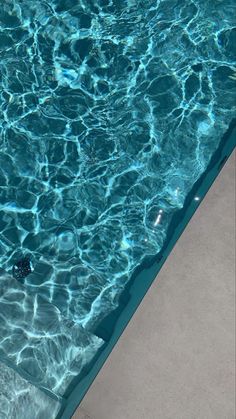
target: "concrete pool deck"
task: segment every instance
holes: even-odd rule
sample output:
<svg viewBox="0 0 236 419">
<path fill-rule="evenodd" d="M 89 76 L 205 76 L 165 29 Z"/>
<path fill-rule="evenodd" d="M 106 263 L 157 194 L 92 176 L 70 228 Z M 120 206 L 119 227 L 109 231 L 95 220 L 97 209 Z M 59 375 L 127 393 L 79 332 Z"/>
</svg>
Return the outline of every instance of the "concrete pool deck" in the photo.
<svg viewBox="0 0 236 419">
<path fill-rule="evenodd" d="M 187 227 L 134 316 L 82 402 L 73 419 L 235 419 L 235 398 L 234 377 L 235 355 L 235 220 L 235 152 L 228 161 Z"/>
</svg>

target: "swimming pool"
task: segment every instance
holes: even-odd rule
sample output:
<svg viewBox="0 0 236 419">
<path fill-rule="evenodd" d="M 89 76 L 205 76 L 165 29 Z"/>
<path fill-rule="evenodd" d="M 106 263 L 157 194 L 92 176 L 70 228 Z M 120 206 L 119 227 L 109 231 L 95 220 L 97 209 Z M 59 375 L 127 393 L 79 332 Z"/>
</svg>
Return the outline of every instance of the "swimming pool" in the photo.
<svg viewBox="0 0 236 419">
<path fill-rule="evenodd" d="M 128 322 L 186 224 L 234 147 L 236 127 L 235 114 L 236 82 L 235 42 L 236 38 L 235 6 L 233 1 L 216 0 L 214 10 L 210 1 L 162 0 L 133 1 L 83 0 L 78 3 L 73 0 L 7 0 L 0 13 L 0 104 L 1 108 L 0 193 L 0 257 L 1 261 L 0 310 L 0 418 L 24 418 L 27 405 L 32 419 L 50 417 L 69 418 Z"/>
</svg>

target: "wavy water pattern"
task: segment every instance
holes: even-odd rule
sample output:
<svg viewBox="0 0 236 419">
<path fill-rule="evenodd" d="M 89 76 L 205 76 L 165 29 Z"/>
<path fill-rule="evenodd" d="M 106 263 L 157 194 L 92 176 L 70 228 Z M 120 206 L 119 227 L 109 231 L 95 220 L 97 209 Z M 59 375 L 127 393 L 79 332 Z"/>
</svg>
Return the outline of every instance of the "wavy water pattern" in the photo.
<svg viewBox="0 0 236 419">
<path fill-rule="evenodd" d="M 63 396 L 68 386 L 72 381 L 82 370 L 85 365 L 89 363 L 97 351 L 103 343 L 103 341 L 69 320 L 64 318 L 56 307 L 44 300 L 39 295 L 31 296 L 19 282 L 1 272 L 0 293 L 0 360 L 5 361 L 20 374 L 33 384 L 59 396 Z"/>
<path fill-rule="evenodd" d="M 211 0 L 127 0 L 123 1 L 101 0 L 76 2 L 72 0 L 5 0 L 0 12 L 0 251 L 1 267 L 11 275 L 13 265 L 23 256 L 30 255 L 34 270 L 22 283 L 14 298 L 22 298 L 22 315 L 33 309 L 33 304 L 40 296 L 57 307 L 64 316 L 92 332 L 103 318 L 117 307 L 120 295 L 136 268 L 149 256 L 157 254 L 162 248 L 173 215 L 183 207 L 186 196 L 204 171 L 235 114 L 236 82 L 235 41 L 236 34 L 235 1 L 215 0 L 213 8 Z M 65 335 L 70 341 L 69 349 L 75 344 L 71 336 L 72 331 L 66 328 Z M 93 336 L 91 343 L 92 352 L 101 345 Z M 33 303 L 24 304 L 30 294 Z M 15 282 L 9 281 L 7 286 L 15 288 Z M 12 327 L 7 333 L 15 333 Z"/>
<path fill-rule="evenodd" d="M 47 418 L 54 419 L 59 411 L 60 405 L 58 402 L 52 399 L 20 377 L 18 374 L 4 364 L 0 363 L 0 419 L 26 419 L 45 419 Z"/>
</svg>

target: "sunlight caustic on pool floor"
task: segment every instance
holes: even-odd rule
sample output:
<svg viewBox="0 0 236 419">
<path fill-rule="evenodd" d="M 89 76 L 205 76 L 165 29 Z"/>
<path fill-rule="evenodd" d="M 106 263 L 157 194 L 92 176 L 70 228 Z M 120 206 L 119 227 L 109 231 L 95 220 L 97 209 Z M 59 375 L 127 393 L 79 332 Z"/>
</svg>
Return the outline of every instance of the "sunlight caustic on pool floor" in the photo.
<svg viewBox="0 0 236 419">
<path fill-rule="evenodd" d="M 208 165 L 211 158 L 235 114 L 236 85 L 234 76 L 236 69 L 234 49 L 236 30 L 234 1 L 219 0 L 212 8 L 212 2 L 204 0 L 108 1 L 104 0 L 76 2 L 69 0 L 36 1 L 26 0 L 6 0 L 0 13 L 0 253 L 3 280 L 0 284 L 0 297 L 5 307 L 15 306 L 17 316 L 13 319 L 2 309 L 0 315 L 6 340 L 11 342 L 11 351 L 5 350 L 0 356 L 22 374 L 21 362 L 31 372 L 28 378 L 31 383 L 57 394 L 54 383 L 49 380 L 49 376 L 58 377 L 58 361 L 62 367 L 61 397 L 71 379 L 82 370 L 74 366 L 79 355 L 79 365 L 87 365 L 104 342 L 93 334 L 98 324 L 117 307 L 120 295 L 137 267 L 149 256 L 157 254 L 162 248 L 173 215 L 184 206 L 185 198 Z M 39 321 L 45 344 L 42 354 L 26 330 L 34 308 Z M 43 328 L 47 317 L 41 308 L 48 304 L 47 309 L 63 319 L 57 325 L 58 348 L 51 349 L 54 333 Z M 30 257 L 32 271 L 17 284 L 9 279 L 13 267 L 24 257 Z M 24 349 L 16 347 L 18 339 L 13 340 L 16 331 L 22 338 Z M 60 346 L 66 359 L 53 359 Z M 44 381 L 38 380 L 42 364 L 47 372 Z M 68 322 L 74 327 L 76 343 L 71 337 Z M 61 334 L 67 341 L 65 354 Z M 22 306 L 13 299 L 20 297 Z"/>
</svg>

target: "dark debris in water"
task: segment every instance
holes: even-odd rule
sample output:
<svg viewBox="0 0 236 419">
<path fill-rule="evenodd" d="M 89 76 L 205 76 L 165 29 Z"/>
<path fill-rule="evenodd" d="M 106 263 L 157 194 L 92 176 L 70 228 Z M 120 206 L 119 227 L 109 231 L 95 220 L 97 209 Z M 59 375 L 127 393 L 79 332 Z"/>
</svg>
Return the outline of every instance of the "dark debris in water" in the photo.
<svg viewBox="0 0 236 419">
<path fill-rule="evenodd" d="M 14 278 L 20 280 L 18 279 L 23 279 L 31 273 L 33 272 L 33 269 L 32 264 L 30 260 L 30 258 L 26 257 L 19 260 L 19 261 L 15 263 L 12 269 L 13 275 Z"/>
</svg>

